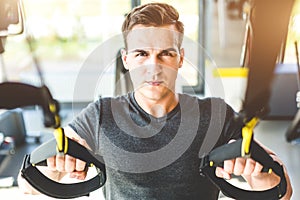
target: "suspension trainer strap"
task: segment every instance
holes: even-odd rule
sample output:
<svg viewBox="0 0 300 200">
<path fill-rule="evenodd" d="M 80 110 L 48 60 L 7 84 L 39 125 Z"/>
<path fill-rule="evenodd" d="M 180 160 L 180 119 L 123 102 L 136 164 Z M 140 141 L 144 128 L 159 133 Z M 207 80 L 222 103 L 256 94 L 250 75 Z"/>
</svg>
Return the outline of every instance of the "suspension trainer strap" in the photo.
<svg viewBox="0 0 300 200">
<path fill-rule="evenodd" d="M 60 126 L 60 119 L 58 115 L 59 110 L 59 106 L 57 100 L 53 99 L 51 94 L 49 90 L 46 86 L 36 87 L 28 84 L 15 82 L 5 82 L 0 84 L 0 109 L 12 109 L 20 107 L 30 106 L 37 105 L 42 107 L 44 119 L 44 126 L 49 127 L 56 128 Z"/>
<path fill-rule="evenodd" d="M 52 197 L 65 199 L 74 198 L 82 196 L 87 195 L 91 192 L 101 187 L 105 184 L 106 180 L 106 173 L 105 166 L 101 157 L 97 157 L 90 151 L 83 146 L 74 141 L 69 138 L 64 136 L 62 140 L 66 142 L 68 147 L 63 147 L 65 153 L 74 157 L 82 160 L 86 162 L 88 166 L 95 166 L 97 171 L 97 175 L 93 178 L 83 182 L 67 184 L 55 182 L 44 175 L 38 170 L 36 166 L 46 165 L 46 159 L 55 155 L 59 152 L 57 141 L 57 138 L 51 140 L 41 145 L 33 151 L 30 155 L 26 155 L 24 159 L 23 164 L 21 171 L 22 176 L 36 189 L 42 193 Z"/>
<path fill-rule="evenodd" d="M 217 148 L 212 151 L 207 155 L 202 157 L 200 167 L 200 173 L 205 176 L 217 186 L 223 193 L 225 195 L 231 198 L 237 199 L 250 200 L 272 200 L 279 199 L 285 195 L 287 185 L 285 175 L 282 166 L 277 162 L 272 159 L 264 149 L 253 140 L 251 141 L 250 150 L 250 157 L 264 166 L 262 172 L 271 173 L 273 172 L 280 177 L 280 183 L 274 187 L 270 189 L 261 191 L 253 191 L 241 189 L 234 186 L 229 183 L 222 178 L 218 178 L 215 173 L 216 167 L 222 165 L 225 160 L 233 159 L 238 157 L 242 157 L 242 138 L 232 143 L 221 146 Z"/>
</svg>

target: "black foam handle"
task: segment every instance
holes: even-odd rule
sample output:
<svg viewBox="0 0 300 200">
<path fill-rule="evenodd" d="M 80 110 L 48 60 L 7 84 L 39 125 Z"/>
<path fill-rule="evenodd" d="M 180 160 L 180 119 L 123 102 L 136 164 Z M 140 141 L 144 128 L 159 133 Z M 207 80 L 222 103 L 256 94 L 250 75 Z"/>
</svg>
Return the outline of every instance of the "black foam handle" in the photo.
<svg viewBox="0 0 300 200">
<path fill-rule="evenodd" d="M 96 155 L 91 151 L 86 148 L 75 141 L 71 139 L 66 137 L 68 146 L 66 154 L 67 154 L 84 161 L 88 164 L 92 164 L 95 166 L 98 173 L 95 177 L 89 180 L 82 182 L 69 184 L 65 184 L 54 181 L 50 179 L 39 171 L 36 167 L 37 165 L 42 166 L 47 166 L 46 159 L 56 154 L 56 140 L 52 139 L 36 148 L 30 155 L 26 155 L 23 162 L 21 173 L 24 178 L 36 189 L 42 193 L 52 197 L 64 199 L 80 197 L 81 196 L 87 195 L 91 192 L 101 187 L 105 184 L 106 180 L 106 170 L 104 162 L 102 157 Z"/>
<path fill-rule="evenodd" d="M 214 165 L 214 166 L 218 166 L 224 162 L 226 160 L 235 159 L 233 158 L 241 157 L 241 151 L 242 141 L 241 139 L 234 142 L 223 145 L 213 150 L 209 153 L 209 161 L 213 161 Z"/>
<path fill-rule="evenodd" d="M 242 139 L 236 141 L 219 147 L 215 149 L 201 159 L 200 169 L 200 173 L 208 177 L 226 196 L 237 199 L 250 200 L 254 199 L 261 200 L 271 200 L 278 199 L 285 195 L 287 187 L 287 184 L 283 168 L 278 162 L 274 161 L 270 155 L 258 144 L 253 140 L 251 141 L 250 148 L 250 157 L 254 160 L 258 162 L 263 165 L 263 172 L 267 172 L 270 168 L 276 174 L 280 177 L 280 183 L 276 186 L 267 190 L 261 191 L 250 191 L 241 189 L 234 186 L 224 180 L 224 179 L 216 177 L 215 170 L 216 167 L 222 165 L 223 161 L 239 157 L 241 157 L 241 153 Z M 214 163 L 211 166 L 211 160 Z"/>
<path fill-rule="evenodd" d="M 215 149 L 209 153 L 209 158 L 207 158 L 208 160 L 213 162 L 213 166 L 220 166 L 222 167 L 225 160 L 229 160 L 234 159 L 240 157 L 242 157 L 242 145 L 243 139 L 236 140 L 237 141 L 223 145 Z M 255 142 L 252 140 L 250 147 L 250 152 L 249 157 L 260 163 L 263 167 L 262 172 L 268 172 L 271 167 L 271 169 L 275 167 L 276 167 L 273 160 L 266 151 L 262 148 Z"/>
<path fill-rule="evenodd" d="M 26 155 L 24 159 L 22 168 L 21 173 L 22 177 L 26 179 L 33 187 L 42 193 L 55 198 L 66 199 L 75 198 L 83 196 L 89 195 L 89 193 L 99 188 L 105 184 L 106 180 L 106 174 L 101 171 L 93 178 L 83 182 L 69 184 L 56 182 L 50 179 L 42 173 L 34 166 L 30 162 L 30 155 Z"/>
</svg>

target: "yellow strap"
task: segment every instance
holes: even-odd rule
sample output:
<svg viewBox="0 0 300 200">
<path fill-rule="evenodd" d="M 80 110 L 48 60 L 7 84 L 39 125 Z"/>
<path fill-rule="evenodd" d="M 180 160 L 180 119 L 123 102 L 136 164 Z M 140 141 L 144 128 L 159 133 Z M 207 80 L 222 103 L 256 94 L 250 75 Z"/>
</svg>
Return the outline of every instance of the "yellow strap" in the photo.
<svg viewBox="0 0 300 200">
<path fill-rule="evenodd" d="M 55 125 L 56 127 L 60 126 L 60 117 L 57 115 L 55 115 Z"/>
<path fill-rule="evenodd" d="M 58 110 L 56 106 L 57 105 L 53 103 L 49 103 L 49 109 L 52 114 L 54 114 L 55 123 L 55 127 L 61 126 L 60 125 L 60 118 L 57 113 L 58 111 L 56 110 Z"/>
<path fill-rule="evenodd" d="M 67 153 L 68 147 L 68 140 L 64 133 L 63 129 L 60 127 L 54 130 L 54 135 L 56 139 L 57 147 L 57 151 L 61 153 L 63 152 L 64 154 Z"/>
<path fill-rule="evenodd" d="M 56 113 L 57 111 L 56 105 L 53 103 L 49 103 L 49 109 L 52 113 Z"/>
<path fill-rule="evenodd" d="M 258 122 L 259 120 L 258 118 L 254 117 L 242 128 L 242 135 L 243 139 L 242 143 L 241 154 L 243 156 L 249 155 L 250 153 L 250 146 L 252 139 L 253 134 L 253 130 Z"/>
</svg>

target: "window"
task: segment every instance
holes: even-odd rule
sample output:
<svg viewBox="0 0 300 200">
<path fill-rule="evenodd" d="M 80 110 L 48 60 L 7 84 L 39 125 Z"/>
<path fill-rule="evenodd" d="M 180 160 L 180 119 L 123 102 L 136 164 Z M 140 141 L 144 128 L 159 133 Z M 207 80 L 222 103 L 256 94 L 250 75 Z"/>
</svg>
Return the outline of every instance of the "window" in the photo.
<svg viewBox="0 0 300 200">
<path fill-rule="evenodd" d="M 87 76 L 96 73 L 92 70 L 98 70 L 98 78 L 104 72 L 112 75 L 111 71 L 107 70 L 109 63 L 100 62 L 85 70 L 85 64 L 93 64 L 94 61 L 87 61 L 96 57 L 91 57 L 94 51 L 100 48 L 107 47 L 108 43 L 112 43 L 116 42 L 119 44 L 111 44 L 117 48 L 111 46 L 110 50 L 114 60 L 119 48 L 123 45 L 120 40 L 121 26 L 125 15 L 131 8 L 131 0 L 45 0 L 41 1 L 35 0 L 23 0 L 26 16 L 27 31 L 33 39 L 34 54 L 37 58 L 42 69 L 46 84 L 50 89 L 54 97 L 63 102 L 70 102 L 74 101 L 74 88 L 79 76 L 86 76 L 85 80 L 89 80 Z M 7 80 L 15 80 L 36 85 L 40 84 L 32 55 L 29 50 L 25 34 L 9 37 L 8 36 L 6 44 L 6 50 L 3 56 L 6 72 Z M 91 101 L 94 94 L 88 94 L 77 101 Z M 85 87 L 92 87 L 87 82 Z M 106 60 L 106 62 L 114 62 L 111 60 Z M 111 87 L 110 81 L 107 85 Z M 98 59 L 103 59 L 99 56 Z"/>
<path fill-rule="evenodd" d="M 297 62 L 296 57 L 295 42 L 297 42 L 298 48 L 299 51 L 300 47 L 300 0 L 295 0 L 295 1 L 291 16 L 289 30 L 285 47 L 284 56 L 284 58 L 283 62 L 286 63 L 295 63 Z"/>
<path fill-rule="evenodd" d="M 113 94 L 114 87 L 115 59 L 118 51 L 123 45 L 121 34 L 121 26 L 125 14 L 134 6 L 151 2 L 151 0 L 45 0 L 41 1 L 35 0 L 23 0 L 26 14 L 26 23 L 28 27 L 28 32 L 34 39 L 32 44 L 35 50 L 34 52 L 44 73 L 44 78 L 55 98 L 62 102 L 85 101 L 91 101 L 97 95 L 107 96 Z M 183 92 L 200 94 L 204 92 L 204 74 L 207 66 L 234 67 L 239 66 L 241 48 L 245 29 L 244 22 L 240 15 L 237 7 L 231 6 L 230 1 L 221 0 L 217 1 L 205 0 L 189 0 L 188 3 L 180 0 L 161 0 L 157 2 L 171 3 L 180 13 L 180 19 L 185 25 L 185 32 L 184 45 L 186 56 L 184 67 L 179 71 L 185 82 L 181 84 Z M 35 67 L 34 61 L 27 44 L 25 34 L 8 37 L 6 44 L 6 51 L 3 57 L 6 72 L 2 72 L 8 79 L 35 84 L 40 84 Z"/>
</svg>

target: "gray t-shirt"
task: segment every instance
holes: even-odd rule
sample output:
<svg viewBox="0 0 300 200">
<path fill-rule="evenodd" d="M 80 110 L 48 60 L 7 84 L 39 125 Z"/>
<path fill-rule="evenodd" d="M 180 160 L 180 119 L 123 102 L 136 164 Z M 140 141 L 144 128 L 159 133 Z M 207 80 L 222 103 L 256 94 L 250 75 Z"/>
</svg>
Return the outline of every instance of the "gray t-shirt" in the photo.
<svg viewBox="0 0 300 200">
<path fill-rule="evenodd" d="M 226 143 L 232 138 L 240 138 L 240 130 L 235 127 L 233 118 L 234 112 L 223 100 L 216 98 L 210 98 L 202 99 L 184 94 L 179 94 L 179 104 L 164 117 L 156 118 L 145 112 L 137 103 L 134 97 L 134 92 L 129 94 L 113 98 L 102 98 L 92 103 L 79 114 L 70 125 L 89 145 L 96 154 L 103 156 L 106 167 L 107 181 L 104 187 L 104 195 L 108 200 L 153 199 L 173 200 L 198 199 L 212 200 L 218 198 L 219 190 L 206 178 L 199 174 L 199 154 L 207 153 L 213 148 Z"/>
</svg>

